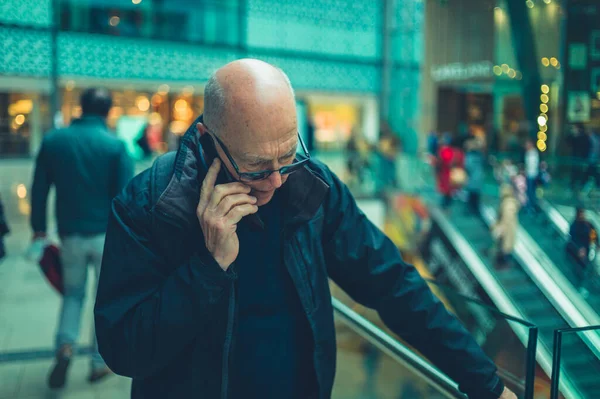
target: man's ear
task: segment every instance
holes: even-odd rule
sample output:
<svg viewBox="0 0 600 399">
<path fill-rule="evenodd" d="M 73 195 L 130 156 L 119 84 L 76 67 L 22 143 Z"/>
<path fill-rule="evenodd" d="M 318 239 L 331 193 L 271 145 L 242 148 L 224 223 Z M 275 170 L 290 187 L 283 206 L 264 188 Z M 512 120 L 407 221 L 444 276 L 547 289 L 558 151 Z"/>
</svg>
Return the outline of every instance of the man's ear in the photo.
<svg viewBox="0 0 600 399">
<path fill-rule="evenodd" d="M 205 126 L 201 123 L 197 123 L 196 126 L 196 128 L 201 137 L 202 136 L 208 132 Z"/>
</svg>

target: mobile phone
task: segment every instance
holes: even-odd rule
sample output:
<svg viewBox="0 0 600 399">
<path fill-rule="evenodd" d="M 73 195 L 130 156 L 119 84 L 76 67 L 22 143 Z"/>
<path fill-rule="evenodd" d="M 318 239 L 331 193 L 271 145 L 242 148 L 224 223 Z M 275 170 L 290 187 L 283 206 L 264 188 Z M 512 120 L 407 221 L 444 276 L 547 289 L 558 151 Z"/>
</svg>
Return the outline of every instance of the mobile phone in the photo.
<svg viewBox="0 0 600 399">
<path fill-rule="evenodd" d="M 199 141 L 201 148 L 198 149 L 203 156 L 207 170 L 218 156 L 216 149 L 214 140 L 209 133 L 206 133 L 201 136 Z M 231 183 L 237 181 L 229 172 L 221 159 L 221 167 L 216 180 L 215 185 Z M 264 223 L 258 214 L 256 212 L 255 214 L 251 214 L 243 218 L 242 220 L 247 219 L 254 228 L 264 229 Z"/>
</svg>

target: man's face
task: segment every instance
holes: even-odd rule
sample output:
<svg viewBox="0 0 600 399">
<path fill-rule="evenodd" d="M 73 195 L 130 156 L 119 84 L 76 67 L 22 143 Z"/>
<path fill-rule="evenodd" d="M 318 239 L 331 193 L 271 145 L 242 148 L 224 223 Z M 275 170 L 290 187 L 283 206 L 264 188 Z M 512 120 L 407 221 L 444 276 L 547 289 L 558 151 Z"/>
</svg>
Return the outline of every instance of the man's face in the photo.
<svg viewBox="0 0 600 399">
<path fill-rule="evenodd" d="M 224 137 L 218 137 L 223 141 L 240 172 L 257 172 L 267 170 L 277 170 L 284 166 L 291 164 L 294 160 L 298 143 L 297 127 L 295 126 L 280 133 L 272 130 L 261 133 L 234 135 L 228 134 Z M 289 175 L 281 175 L 277 172 L 273 172 L 267 179 L 255 181 L 244 181 L 242 182 L 252 188 L 251 194 L 257 198 L 257 206 L 263 206 L 271 200 L 276 190 L 280 188 L 286 181 Z M 231 174 L 237 179 L 237 173 L 221 147 L 217 143 L 217 151 Z M 230 137 L 240 137 L 240 140 L 231 140 Z"/>
</svg>

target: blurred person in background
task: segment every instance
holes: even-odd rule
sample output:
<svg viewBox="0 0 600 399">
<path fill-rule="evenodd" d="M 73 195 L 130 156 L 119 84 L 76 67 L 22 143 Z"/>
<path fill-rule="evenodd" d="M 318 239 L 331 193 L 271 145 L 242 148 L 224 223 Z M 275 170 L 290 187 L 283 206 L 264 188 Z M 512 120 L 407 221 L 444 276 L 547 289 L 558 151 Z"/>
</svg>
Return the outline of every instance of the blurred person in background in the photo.
<svg viewBox="0 0 600 399">
<path fill-rule="evenodd" d="M 537 195 L 536 190 L 540 173 L 540 159 L 538 150 L 531 139 L 527 139 L 525 146 L 524 163 L 526 182 L 527 204 L 527 210 L 533 214 L 537 212 Z"/>
<path fill-rule="evenodd" d="M 590 151 L 591 144 L 589 135 L 586 134 L 584 124 L 578 123 L 571 126 L 571 131 L 567 138 L 568 143 L 571 148 L 571 188 L 575 194 L 578 194 L 584 182 L 586 174 L 586 166 Z"/>
<path fill-rule="evenodd" d="M 10 231 L 4 210 L 4 207 L 2 202 L 2 198 L 0 196 L 0 261 L 6 256 L 6 252 L 5 247 L 4 238 Z"/>
<path fill-rule="evenodd" d="M 45 135 L 36 160 L 31 202 L 31 226 L 34 232 L 33 240 L 44 239 L 47 235 L 46 213 L 49 190 L 54 185 L 56 192 L 56 215 L 58 230 L 61 241 L 61 260 L 63 271 L 64 293 L 56 337 L 56 361 L 49 375 L 48 383 L 51 388 L 60 388 L 64 386 L 67 373 L 79 335 L 89 265 L 92 265 L 97 277 L 100 269 L 111 201 L 123 188 L 133 175 L 133 163 L 126 151 L 125 144 L 107 129 L 106 121 L 112 102 L 110 93 L 103 89 L 88 89 L 83 92 L 80 99 L 82 117 L 73 121 L 69 127 L 54 130 Z M 89 381 L 96 382 L 111 374 L 94 344 Z"/>
<path fill-rule="evenodd" d="M 468 194 L 468 207 L 469 211 L 475 214 L 479 214 L 480 198 L 484 183 L 484 166 L 483 141 L 477 138 L 473 138 L 465 143 L 465 148 L 466 152 L 465 157 L 465 170 L 467 174 L 467 181 L 465 188 Z"/>
<path fill-rule="evenodd" d="M 427 151 L 429 155 L 435 158 L 438 154 L 439 134 L 433 131 L 428 134 L 427 139 Z"/>
<path fill-rule="evenodd" d="M 584 208 L 578 207 L 576 210 L 576 215 L 570 227 L 569 234 L 569 240 L 566 247 L 567 252 L 570 256 L 574 257 L 583 270 L 580 289 L 587 293 L 584 286 L 594 270 L 594 261 L 596 253 L 596 248 L 599 242 L 597 230 L 586 217 Z"/>
<path fill-rule="evenodd" d="M 379 172 L 377 178 L 380 180 L 379 183 L 381 190 L 386 190 L 398 188 L 397 179 L 397 172 L 396 159 L 398 155 L 398 147 L 397 140 L 394 136 L 388 135 L 389 136 L 380 137 L 377 154 L 378 166 Z"/>
<path fill-rule="evenodd" d="M 507 184 L 503 184 L 500 189 L 501 199 L 497 213 L 496 221 L 492 228 L 492 234 L 496 241 L 496 256 L 495 263 L 497 268 L 505 268 L 509 263 L 515 244 L 517 231 L 519 223 L 518 218 L 518 214 L 520 207 L 519 201 L 515 198 L 513 186 Z"/>
<path fill-rule="evenodd" d="M 590 130 L 588 135 L 590 144 L 590 147 L 588 157 L 588 163 L 584 181 L 586 183 L 583 190 L 585 194 L 589 194 L 594 188 L 600 187 L 600 174 L 598 169 L 598 165 L 600 158 L 600 133 L 597 131 L 592 131 Z"/>
<path fill-rule="evenodd" d="M 456 190 L 458 182 L 453 180 L 453 172 L 458 172 L 461 168 L 464 172 L 464 155 L 461 150 L 452 146 L 452 136 L 449 134 L 444 134 L 436 162 L 436 172 L 437 176 L 438 190 L 442 196 L 441 208 L 448 209 L 452 202 L 452 197 Z"/>
<path fill-rule="evenodd" d="M 444 308 L 414 267 L 404 262 L 394 243 L 361 212 L 352 194 L 333 172 L 303 149 L 302 155 L 295 152 L 303 140 L 299 133 L 294 92 L 288 77 L 280 70 L 260 60 L 245 59 L 232 62 L 217 70 L 205 85 L 205 112 L 188 128 L 178 152 L 159 157 L 152 168 L 138 175 L 113 202 L 95 309 L 96 328 L 101 353 L 115 372 L 133 378 L 131 398 L 241 398 L 284 399 L 330 398 L 335 376 L 336 338 L 329 277 L 358 302 L 376 310 L 387 325 L 458 383 L 458 388 L 473 398 L 516 399 L 497 376 L 497 369 L 458 320 Z"/>
</svg>

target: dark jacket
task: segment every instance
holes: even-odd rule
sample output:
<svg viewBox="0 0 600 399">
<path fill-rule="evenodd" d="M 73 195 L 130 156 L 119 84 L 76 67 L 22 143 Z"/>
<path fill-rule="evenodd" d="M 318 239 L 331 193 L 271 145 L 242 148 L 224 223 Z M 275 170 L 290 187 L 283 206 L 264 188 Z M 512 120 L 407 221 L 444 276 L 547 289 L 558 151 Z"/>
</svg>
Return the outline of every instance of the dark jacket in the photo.
<svg viewBox="0 0 600 399">
<path fill-rule="evenodd" d="M 133 175 L 133 163 L 126 151 L 124 143 L 108 130 L 104 121 L 99 117 L 88 116 L 74 121 L 69 127 L 49 132 L 44 138 L 37 157 L 31 197 L 31 226 L 35 232 L 46 232 L 47 226 L 46 220 L 47 200 L 49 190 L 52 184 L 56 189 L 56 215 L 58 228 L 60 235 L 87 234 L 99 234 L 105 232 L 112 199 L 122 190 Z"/>
<path fill-rule="evenodd" d="M 235 349 L 236 307 L 236 262 L 225 273 L 207 251 L 195 212 L 205 171 L 199 160 L 198 134 L 190 128 L 184 137 L 178 153 L 165 155 L 151 168 L 137 176 L 113 202 L 95 309 L 96 332 L 101 354 L 111 369 L 119 374 L 133 378 L 132 398 L 225 398 L 229 387 L 229 358 Z M 284 260 L 300 298 L 314 337 L 313 358 L 321 398 L 330 398 L 335 375 L 336 345 L 329 276 L 358 302 L 377 310 L 386 324 L 460 384 L 460 388 L 478 399 L 499 397 L 503 387 L 494 365 L 484 354 L 471 336 L 430 291 L 428 286 L 413 267 L 403 262 L 395 246 L 359 209 L 345 185 L 322 163 L 311 160 L 305 168 L 291 175 L 281 190 L 282 204 L 286 204 L 282 235 Z"/>
</svg>

